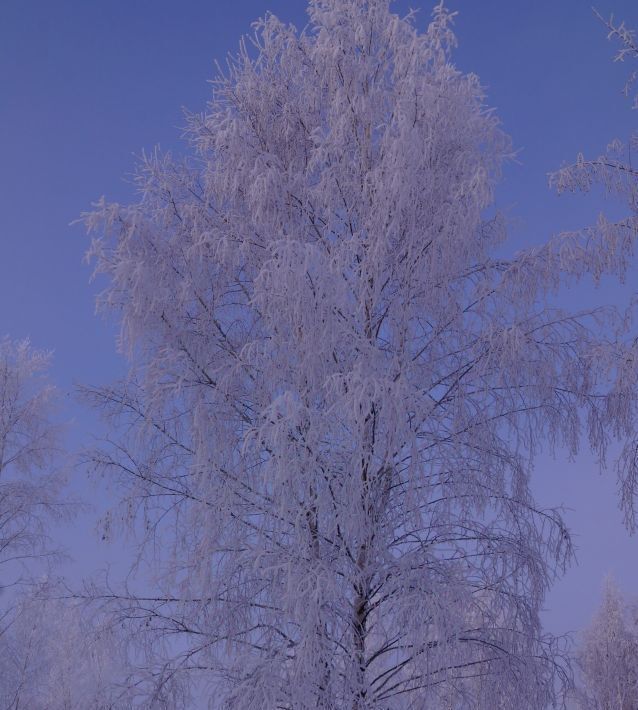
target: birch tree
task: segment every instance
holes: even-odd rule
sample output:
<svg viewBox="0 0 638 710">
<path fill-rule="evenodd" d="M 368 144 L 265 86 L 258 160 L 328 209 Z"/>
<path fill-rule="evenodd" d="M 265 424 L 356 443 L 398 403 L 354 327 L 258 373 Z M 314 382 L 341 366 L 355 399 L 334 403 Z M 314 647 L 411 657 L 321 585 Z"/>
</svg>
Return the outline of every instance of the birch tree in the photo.
<svg viewBox="0 0 638 710">
<path fill-rule="evenodd" d="M 97 270 L 110 280 L 100 304 L 120 317 L 122 347 L 131 359 L 126 382 L 85 392 L 114 419 L 113 439 L 89 458 L 122 492 L 122 507 L 105 520 L 105 536 L 120 522 L 138 539 L 142 578 L 100 595 L 134 633 L 144 660 L 134 687 L 150 697 L 175 677 L 205 678 L 211 707 L 258 709 L 546 708 L 569 675 L 556 641 L 542 634 L 539 615 L 548 586 L 571 559 L 571 541 L 559 511 L 539 508 L 529 490 L 535 455 L 542 445 L 576 451 L 587 441 L 597 459 L 605 460 L 611 436 L 628 437 L 636 428 L 636 348 L 626 333 L 627 322 L 611 309 L 572 313 L 544 305 L 566 279 L 627 273 L 636 226 L 563 236 L 504 259 L 505 225 L 492 208 L 494 188 L 511 147 L 475 76 L 463 74 L 452 65 L 452 16 L 439 4 L 425 33 L 390 11 L 388 0 L 310 0 L 308 26 L 302 33 L 267 14 L 214 82 L 214 94 L 204 113 L 188 115 L 189 153 L 181 159 L 156 152 L 143 158 L 138 175 L 139 201 L 125 206 L 100 201 L 86 218 Z M 635 462 L 627 459 L 627 480 L 634 480 Z"/>
</svg>

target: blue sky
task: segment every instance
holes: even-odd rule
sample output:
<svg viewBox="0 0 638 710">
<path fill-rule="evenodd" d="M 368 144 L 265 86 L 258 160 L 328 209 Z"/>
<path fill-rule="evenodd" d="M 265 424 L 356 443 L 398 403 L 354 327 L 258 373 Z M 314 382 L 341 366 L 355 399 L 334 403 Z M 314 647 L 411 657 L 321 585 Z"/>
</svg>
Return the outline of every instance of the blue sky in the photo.
<svg viewBox="0 0 638 710">
<path fill-rule="evenodd" d="M 94 299 L 100 283 L 89 284 L 91 269 L 82 259 L 89 242 L 81 227 L 69 225 L 100 196 L 124 202 L 133 198 L 128 176 L 133 170 L 136 154 L 160 144 L 162 149 L 181 150 L 182 105 L 200 111 L 209 97 L 215 58 L 222 62 L 254 20 L 268 10 L 300 26 L 306 22 L 302 0 L 152 0 L 112 0 L 100 3 L 84 0 L 2 0 L 0 16 L 0 335 L 29 336 L 35 346 L 55 351 L 53 376 L 64 393 L 72 392 L 73 383 L 104 383 L 122 373 L 125 365 L 115 352 L 115 327 L 94 315 Z M 627 138 L 637 118 L 620 91 L 632 67 L 611 62 L 614 50 L 587 3 L 580 0 L 513 2 L 509 0 L 449 0 L 448 7 L 460 11 L 455 23 L 459 44 L 454 60 L 461 69 L 477 73 L 518 151 L 518 159 L 507 167 L 496 201 L 509 217 L 512 249 L 542 242 L 553 233 L 591 223 L 602 204 L 600 196 L 556 198 L 547 188 L 547 173 L 581 152 L 595 156 L 613 137 Z M 542 457 L 534 484 L 543 504 L 568 506 L 567 518 L 579 548 L 579 566 L 573 568 L 550 595 L 545 620 L 549 630 L 559 632 L 582 627 L 594 611 L 604 575 L 611 571 L 627 593 L 638 595 L 638 541 L 625 533 L 616 504 L 613 472 L 601 477 L 586 451 L 574 462 Z M 80 560 L 79 571 L 88 570 L 95 559 L 118 558 L 116 549 L 104 554 L 87 531 L 91 520 L 85 515 L 76 530 L 64 533 Z M 73 418 L 69 439 L 75 447 L 91 433 L 95 418 L 67 396 L 64 417 Z M 587 286 L 564 298 L 565 303 L 618 301 L 626 292 L 607 282 L 596 292 Z M 597 7 L 604 16 L 612 13 L 638 28 L 638 8 L 633 0 L 606 0 Z M 417 24 L 424 28 L 432 6 L 423 2 Z M 91 492 L 82 477 L 72 484 L 81 493 Z M 396 12 L 405 13 L 409 2 L 395 2 Z"/>
</svg>

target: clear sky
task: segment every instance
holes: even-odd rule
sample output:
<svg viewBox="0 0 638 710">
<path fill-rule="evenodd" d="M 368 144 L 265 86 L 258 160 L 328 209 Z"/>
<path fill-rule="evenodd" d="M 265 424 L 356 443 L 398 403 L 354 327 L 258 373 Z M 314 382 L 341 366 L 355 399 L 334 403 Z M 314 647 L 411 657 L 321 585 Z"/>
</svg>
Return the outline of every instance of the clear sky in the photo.
<svg viewBox="0 0 638 710">
<path fill-rule="evenodd" d="M 128 201 L 134 196 L 125 176 L 133 171 L 134 155 L 159 144 L 164 149 L 181 150 L 182 106 L 200 111 L 209 97 L 215 58 L 222 62 L 254 20 L 268 10 L 299 26 L 305 25 L 304 0 L 108 0 L 1 0 L 0 15 L 0 335 L 29 336 L 35 346 L 55 351 L 53 377 L 64 393 L 72 393 L 73 383 L 105 383 L 124 371 L 115 350 L 115 327 L 94 316 L 94 297 L 99 284 L 89 284 L 90 268 L 82 260 L 89 243 L 81 228 L 69 224 L 104 193 L 109 200 Z M 555 197 L 547 189 L 547 173 L 580 152 L 594 156 L 614 137 L 627 138 L 638 117 L 620 91 L 632 67 L 610 62 L 615 50 L 584 0 L 448 0 L 448 7 L 460 11 L 455 25 L 460 45 L 454 59 L 461 69 L 477 73 L 520 155 L 507 169 L 496 199 L 511 221 L 511 249 L 538 243 L 559 230 L 583 226 L 593 220 L 602 203 L 600 197 Z M 613 471 L 601 477 L 586 450 L 575 463 L 546 457 L 540 461 L 534 484 L 542 504 L 568 506 L 567 518 L 579 549 L 578 562 L 548 597 L 545 625 L 555 633 L 584 626 L 596 607 L 603 577 L 611 571 L 625 592 L 638 596 L 638 538 L 629 538 L 622 526 L 616 504 Z M 90 516 L 83 517 L 76 530 L 64 533 L 85 571 L 105 555 L 89 534 Z M 66 397 L 65 417 L 72 418 L 69 441 L 76 447 L 90 434 L 95 419 L 70 396 Z M 618 301 L 624 293 L 611 283 L 596 291 L 586 287 L 564 298 L 565 303 Z M 605 17 L 612 12 L 638 29 L 638 6 L 634 0 L 601 0 L 598 8 Z M 424 28 L 432 6 L 423 0 L 399 0 L 394 7 L 403 14 L 409 5 L 422 7 L 418 22 Z M 90 491 L 82 477 L 71 484 L 84 495 Z M 116 549 L 107 554 L 117 560 Z"/>
</svg>

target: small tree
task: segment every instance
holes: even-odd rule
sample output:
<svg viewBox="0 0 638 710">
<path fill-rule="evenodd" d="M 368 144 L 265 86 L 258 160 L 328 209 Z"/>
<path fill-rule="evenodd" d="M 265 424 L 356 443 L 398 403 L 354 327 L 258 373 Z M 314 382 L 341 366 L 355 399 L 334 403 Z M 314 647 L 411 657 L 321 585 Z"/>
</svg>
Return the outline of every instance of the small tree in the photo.
<svg viewBox="0 0 638 710">
<path fill-rule="evenodd" d="M 60 497 L 62 478 L 58 469 L 59 459 L 58 429 L 51 419 L 55 391 L 46 378 L 50 355 L 33 349 L 27 341 L 14 342 L 5 337 L 0 342 L 0 593 L 5 592 L 0 609 L 0 705 L 11 710 L 24 707 L 60 707 L 49 697 L 48 703 L 37 705 L 25 699 L 27 695 L 33 700 L 38 689 L 43 687 L 42 668 L 46 669 L 44 642 L 51 648 L 55 642 L 49 635 L 54 627 L 58 629 L 58 643 L 70 629 L 63 626 L 61 618 L 46 619 L 40 607 L 34 603 L 27 603 L 34 573 L 43 574 L 57 553 L 49 538 L 49 524 L 69 512 L 69 504 Z"/>
<path fill-rule="evenodd" d="M 0 706 L 5 710 L 129 710 L 134 707 L 128 699 L 126 658 L 118 629 L 110 627 L 102 618 L 93 618 L 87 607 L 69 600 L 47 598 L 51 590 L 41 589 L 39 594 L 22 595 L 14 611 L 11 625 L 0 638 Z"/>
<path fill-rule="evenodd" d="M 6 338 L 0 341 L 0 593 L 25 581 L 29 561 L 43 560 L 51 556 L 48 533 L 48 521 L 64 514 L 66 508 L 58 497 L 61 481 L 56 465 L 58 458 L 58 431 L 50 419 L 55 389 L 45 381 L 45 374 L 49 364 L 49 354 L 32 349 L 27 341 L 13 342 Z"/>
<path fill-rule="evenodd" d="M 585 632 L 578 660 L 582 671 L 584 686 L 580 701 L 581 707 L 587 710 L 631 710 L 638 707 L 638 637 L 635 614 L 635 610 L 631 611 L 612 582 L 607 581 L 601 606 L 591 624 Z"/>
<path fill-rule="evenodd" d="M 213 708 L 352 709 L 546 707 L 566 674 L 558 648 L 541 633 L 539 614 L 545 591 L 572 555 L 569 536 L 558 511 L 539 509 L 528 490 L 535 452 L 544 441 L 577 450 L 584 434 L 602 461 L 611 435 L 625 436 L 636 429 L 636 346 L 623 344 L 623 322 L 612 309 L 572 314 L 543 305 L 565 276 L 625 274 L 635 230 L 600 233 L 598 240 L 567 234 L 509 260 L 492 256 L 505 237 L 501 219 L 487 216 L 496 179 L 511 146 L 485 102 L 477 77 L 463 75 L 450 64 L 451 17 L 440 4 L 425 34 L 390 12 L 388 0 L 310 0 L 310 26 L 302 34 L 268 14 L 217 83 L 206 113 L 188 118 L 193 158 L 180 161 L 156 154 L 144 159 L 139 176 L 140 202 L 127 207 L 101 202 L 87 218 L 98 268 L 111 280 L 101 304 L 121 314 L 123 343 L 131 355 L 131 377 L 120 386 L 86 392 L 115 417 L 119 434 L 91 459 L 99 469 L 117 478 L 124 492 L 123 519 L 140 538 L 140 560 L 155 570 L 153 590 L 123 589 L 114 596 L 120 619 L 134 631 L 147 664 L 135 683 L 151 697 L 169 679 L 205 674 Z"/>
</svg>

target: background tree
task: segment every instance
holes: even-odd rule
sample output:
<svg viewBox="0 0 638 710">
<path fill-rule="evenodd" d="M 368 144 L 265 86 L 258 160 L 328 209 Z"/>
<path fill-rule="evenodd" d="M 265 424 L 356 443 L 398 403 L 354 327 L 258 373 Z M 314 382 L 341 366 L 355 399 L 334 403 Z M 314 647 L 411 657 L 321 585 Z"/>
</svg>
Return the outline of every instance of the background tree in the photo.
<svg viewBox="0 0 638 710">
<path fill-rule="evenodd" d="M 60 496 L 63 480 L 60 467 L 59 428 L 53 422 L 55 391 L 46 378 L 50 354 L 33 349 L 27 341 L 14 342 L 5 337 L 0 342 L 0 594 L 0 703 L 3 708 L 72 707 L 59 704 L 54 692 L 45 703 L 35 704 L 36 694 L 46 686 L 42 674 L 48 669 L 45 647 L 52 653 L 54 643 L 62 643 L 71 631 L 70 625 L 57 613 L 53 619 L 46 616 L 53 608 L 41 606 L 30 598 L 34 575 L 40 577 L 48 572 L 58 553 L 49 536 L 50 523 L 66 516 L 71 510 L 70 502 Z M 68 652 L 56 658 L 59 663 L 69 656 Z M 51 634 L 54 627 L 58 631 L 55 641 Z"/>
<path fill-rule="evenodd" d="M 128 207 L 101 202 L 85 220 L 97 235 L 91 251 L 110 282 L 101 304 L 120 313 L 123 345 L 131 356 L 131 375 L 123 384 L 86 393 L 116 419 L 112 443 L 91 455 L 92 462 L 123 488 L 122 520 L 139 539 L 139 564 L 155 576 L 146 592 L 140 582 L 101 595 L 133 633 L 145 660 L 134 686 L 150 698 L 176 677 L 207 677 L 212 708 L 323 708 L 495 707 L 542 708 L 555 699 L 555 681 L 568 679 L 557 645 L 542 634 L 538 613 L 551 580 L 571 558 L 570 538 L 558 511 L 539 509 L 528 488 L 535 454 L 544 442 L 577 451 L 583 434 L 603 462 L 611 436 L 628 437 L 636 428 L 634 344 L 624 344 L 626 322 L 611 309 L 573 314 L 544 305 L 565 277 L 627 273 L 634 228 L 565 235 L 510 259 L 493 256 L 505 238 L 501 219 L 487 213 L 502 162 L 511 150 L 475 76 L 462 74 L 450 63 L 451 17 L 440 4 L 425 34 L 390 12 L 388 0 L 310 0 L 310 25 L 302 34 L 268 14 L 219 79 L 206 113 L 188 117 L 192 156 L 181 161 L 158 153 L 144 159 L 138 177 L 141 200 Z"/>
<path fill-rule="evenodd" d="M 609 144 L 603 154 L 594 159 L 588 159 L 582 154 L 578 155 L 575 163 L 563 167 L 550 176 L 550 183 L 559 193 L 572 192 L 588 193 L 595 186 L 602 186 L 608 194 L 615 196 L 629 209 L 622 219 L 611 220 L 601 213 L 596 224 L 570 236 L 574 239 L 588 240 L 609 246 L 609 261 L 614 260 L 618 249 L 625 253 L 631 250 L 638 223 L 638 172 L 632 164 L 632 152 L 638 144 L 638 133 L 634 133 L 626 142 L 616 139 Z M 637 488 L 638 439 L 635 432 L 626 438 L 621 454 L 617 460 L 617 473 L 622 507 L 626 526 L 633 533 L 636 528 L 635 496 Z M 595 10 L 596 17 L 608 28 L 608 38 L 620 42 L 621 46 L 615 56 L 615 61 L 638 60 L 638 46 L 635 39 L 635 33 L 623 22 L 617 23 L 612 15 L 607 21 Z M 621 367 L 621 376 L 633 377 L 636 364 L 632 357 L 628 357 Z M 624 92 L 628 97 L 632 93 L 638 73 L 634 71 L 630 75 L 624 87 Z M 615 406 L 623 408 L 632 404 L 617 397 Z M 633 98 L 633 108 L 638 108 L 638 94 Z M 626 315 L 634 318 L 633 307 Z M 593 274 L 598 279 L 600 274 Z"/>
<path fill-rule="evenodd" d="M 591 625 L 586 631 L 578 659 L 585 685 L 578 697 L 581 707 L 594 710 L 620 709 L 638 707 L 638 635 L 636 631 L 636 610 L 626 604 L 613 582 L 607 580 L 603 602 Z M 550 178 L 558 192 L 589 192 L 595 184 L 603 186 L 609 194 L 619 197 L 628 209 L 628 214 L 620 220 L 610 221 L 602 214 L 595 226 L 583 230 L 582 234 L 587 238 L 615 242 L 630 241 L 638 223 L 638 173 L 632 163 L 632 150 L 637 146 L 638 134 L 633 134 L 626 143 L 619 140 L 612 141 L 603 154 L 592 160 L 579 155 L 575 163 L 564 167 Z M 628 438 L 618 461 L 617 471 L 625 522 L 631 532 L 635 531 L 636 462 L 638 455 L 638 440 L 635 434 Z M 633 31 L 623 22 L 617 22 L 612 15 L 607 21 L 595 10 L 596 17 L 607 27 L 609 39 L 619 42 L 620 47 L 615 56 L 615 61 L 638 60 L 638 48 Z M 634 71 L 630 75 L 624 87 L 625 96 L 630 96 L 633 92 L 638 74 Z M 624 370 L 636 368 L 635 361 L 629 358 L 624 366 Z M 633 97 L 633 108 L 638 108 L 638 97 Z"/>
<path fill-rule="evenodd" d="M 61 518 L 69 508 L 58 497 L 62 481 L 59 468 L 58 429 L 51 419 L 55 389 L 47 382 L 45 375 L 50 359 L 49 354 L 33 349 L 27 341 L 13 342 L 6 338 L 0 341 L 0 593 L 6 592 L 27 580 L 30 562 L 50 559 L 52 551 L 48 534 L 48 525 L 52 519 Z"/>
<path fill-rule="evenodd" d="M 578 659 L 582 672 L 584 686 L 580 698 L 580 707 L 589 710 L 629 710 L 638 706 L 638 640 L 636 610 L 625 603 L 614 583 L 608 580 L 606 584 L 602 603 L 590 626 L 585 632 Z"/>
<path fill-rule="evenodd" d="M 13 612 L 11 625 L 0 638 L 0 706 L 5 710 L 18 710 L 24 708 L 31 710 L 129 710 L 134 707 L 128 696 L 126 656 L 121 642 L 122 636 L 117 628 L 110 627 L 103 618 L 94 618 L 86 607 L 73 601 L 51 598 L 52 591 L 45 588 L 34 594 L 23 594 Z"/>
</svg>

